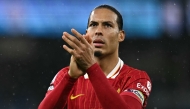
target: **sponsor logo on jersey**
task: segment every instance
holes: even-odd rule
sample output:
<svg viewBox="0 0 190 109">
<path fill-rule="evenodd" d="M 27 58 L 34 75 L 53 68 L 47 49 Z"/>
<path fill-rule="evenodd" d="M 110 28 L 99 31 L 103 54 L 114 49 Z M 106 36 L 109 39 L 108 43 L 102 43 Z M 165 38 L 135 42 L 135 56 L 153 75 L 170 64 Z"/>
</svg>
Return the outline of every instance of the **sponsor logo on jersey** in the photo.
<svg viewBox="0 0 190 109">
<path fill-rule="evenodd" d="M 72 94 L 70 97 L 71 101 L 72 100 L 84 95 L 85 94 L 79 94 L 75 96 Z"/>
<path fill-rule="evenodd" d="M 144 93 L 145 92 L 148 97 L 149 95 L 149 90 L 144 86 L 140 83 L 137 83 L 137 88 L 141 89 Z"/>
<path fill-rule="evenodd" d="M 133 89 L 130 89 L 126 90 L 126 91 L 134 93 L 140 100 L 143 105 L 144 101 L 144 96 L 141 91 Z"/>
</svg>

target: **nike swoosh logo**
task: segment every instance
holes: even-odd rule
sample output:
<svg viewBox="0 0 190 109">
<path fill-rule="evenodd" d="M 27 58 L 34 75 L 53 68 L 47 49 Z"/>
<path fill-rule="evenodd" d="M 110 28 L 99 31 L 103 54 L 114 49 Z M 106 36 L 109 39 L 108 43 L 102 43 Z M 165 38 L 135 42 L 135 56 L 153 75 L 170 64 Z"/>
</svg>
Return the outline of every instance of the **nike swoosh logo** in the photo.
<svg viewBox="0 0 190 109">
<path fill-rule="evenodd" d="M 73 96 L 73 93 L 70 98 L 72 100 L 78 98 L 79 96 L 83 96 L 85 94 L 79 94 L 75 96 Z"/>
<path fill-rule="evenodd" d="M 119 94 L 121 90 L 119 87 L 117 91 Z"/>
</svg>

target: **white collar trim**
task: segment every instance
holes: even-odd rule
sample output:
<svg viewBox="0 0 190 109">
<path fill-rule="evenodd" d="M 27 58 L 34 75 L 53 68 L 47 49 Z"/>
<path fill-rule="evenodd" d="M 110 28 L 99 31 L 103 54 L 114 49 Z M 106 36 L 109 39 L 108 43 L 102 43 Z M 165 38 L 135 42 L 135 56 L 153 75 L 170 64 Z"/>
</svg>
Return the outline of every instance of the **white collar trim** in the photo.
<svg viewBox="0 0 190 109">
<path fill-rule="evenodd" d="M 120 71 L 124 64 L 124 63 L 119 57 L 119 60 L 117 64 L 113 70 L 107 75 L 107 78 L 110 78 L 114 79 L 120 72 Z M 88 79 L 88 75 L 87 72 L 84 76 L 85 79 Z"/>
</svg>

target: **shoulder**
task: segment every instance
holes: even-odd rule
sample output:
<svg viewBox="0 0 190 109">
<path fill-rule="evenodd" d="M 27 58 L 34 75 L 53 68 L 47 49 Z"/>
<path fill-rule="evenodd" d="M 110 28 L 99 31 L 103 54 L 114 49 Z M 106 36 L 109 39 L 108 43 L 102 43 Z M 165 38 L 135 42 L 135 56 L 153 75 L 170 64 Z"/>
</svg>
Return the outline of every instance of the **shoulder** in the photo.
<svg viewBox="0 0 190 109">
<path fill-rule="evenodd" d="M 65 67 L 60 70 L 58 72 L 54 77 L 52 81 L 51 80 L 51 84 L 55 84 L 54 85 L 58 83 L 59 83 L 59 82 L 64 76 L 68 71 L 69 69 L 69 67 Z"/>
<path fill-rule="evenodd" d="M 120 70 L 122 70 L 121 73 L 123 81 L 126 81 L 124 82 L 128 84 L 126 84 L 128 88 L 131 87 L 133 89 L 141 90 L 142 92 L 146 93 L 146 94 L 148 97 L 151 90 L 152 86 L 151 80 L 149 76 L 145 71 L 134 68 L 124 64 L 123 68 Z"/>
<path fill-rule="evenodd" d="M 131 78 L 140 79 L 141 78 L 142 79 L 146 79 L 150 80 L 150 79 L 146 71 L 140 70 L 132 67 L 125 64 L 124 64 L 120 72 L 122 76 L 126 76 Z"/>
<path fill-rule="evenodd" d="M 58 71 L 57 75 L 61 75 L 59 76 L 63 75 L 69 71 L 69 67 L 67 67 L 69 66 L 65 67 Z"/>
<path fill-rule="evenodd" d="M 123 82 L 121 83 L 126 83 L 122 85 L 126 85 L 124 86 L 129 87 L 131 85 L 136 87 L 137 86 L 141 85 L 145 86 L 146 85 L 150 91 L 151 89 L 151 80 L 149 76 L 145 71 L 134 68 L 129 66 L 125 64 L 124 64 L 122 69 L 121 69 L 120 73 L 117 78 L 119 80 Z"/>
<path fill-rule="evenodd" d="M 121 70 L 120 74 L 120 78 L 117 78 L 123 81 L 122 84 L 123 82 L 122 86 L 125 88 L 123 88 L 123 92 L 130 92 L 134 93 L 138 97 L 140 97 L 140 99 L 144 102 L 144 100 L 147 102 L 146 100 L 148 96 L 149 97 L 152 87 L 152 84 L 148 74 L 147 75 L 146 71 L 140 70 L 129 66 L 125 64 L 124 64 L 122 69 Z M 141 98 L 142 95 L 143 94 L 143 99 L 141 99 Z M 144 106 L 146 104 L 145 102 Z M 142 92 L 142 94 L 141 94 L 140 93 Z"/>
</svg>

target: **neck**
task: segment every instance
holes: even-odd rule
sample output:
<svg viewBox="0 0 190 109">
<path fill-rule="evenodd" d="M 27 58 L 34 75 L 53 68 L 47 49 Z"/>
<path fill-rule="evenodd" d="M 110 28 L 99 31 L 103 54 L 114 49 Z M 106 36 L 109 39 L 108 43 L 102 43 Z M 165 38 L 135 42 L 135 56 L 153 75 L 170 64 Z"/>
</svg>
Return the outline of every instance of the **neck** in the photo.
<svg viewBox="0 0 190 109">
<path fill-rule="evenodd" d="M 117 56 L 106 56 L 106 57 L 99 59 L 101 58 L 97 58 L 97 61 L 105 75 L 107 76 L 113 69 L 117 64 L 119 60 L 119 57 Z"/>
</svg>

